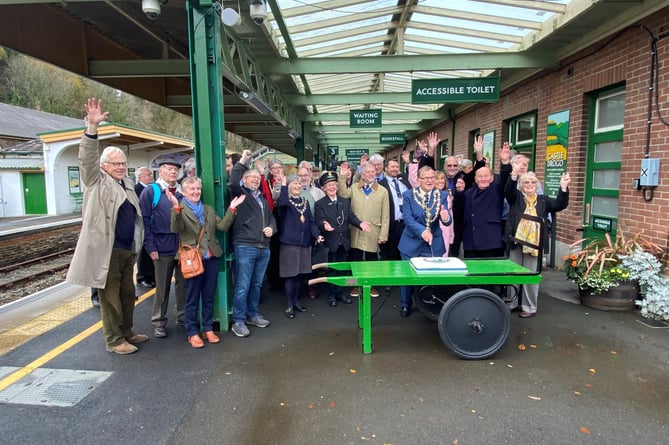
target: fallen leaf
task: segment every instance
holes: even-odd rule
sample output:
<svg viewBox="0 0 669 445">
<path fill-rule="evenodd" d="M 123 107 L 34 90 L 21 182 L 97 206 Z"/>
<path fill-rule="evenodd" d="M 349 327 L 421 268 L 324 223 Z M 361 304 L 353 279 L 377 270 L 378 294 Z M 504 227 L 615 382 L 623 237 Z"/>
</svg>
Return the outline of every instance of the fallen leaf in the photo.
<svg viewBox="0 0 669 445">
<path fill-rule="evenodd" d="M 332 356 L 336 353 L 332 352 L 331 352 L 327 355 Z"/>
<path fill-rule="evenodd" d="M 617 355 L 617 352 L 612 350 L 611 352 L 610 350 L 611 355 Z"/>
<path fill-rule="evenodd" d="M 355 373 L 358 372 L 354 369 L 350 369 L 350 373 Z"/>
<path fill-rule="evenodd" d="M 531 343 L 530 348 L 536 349 L 538 347 L 534 344 L 532 344 Z"/>
<path fill-rule="evenodd" d="M 587 387 L 592 387 L 592 384 L 588 383 L 584 385 Z"/>
<path fill-rule="evenodd" d="M 476 413 L 476 410 L 472 409 L 471 411 L 472 413 Z"/>
<path fill-rule="evenodd" d="M 453 440 L 452 444 L 455 445 L 459 445 L 459 442 L 457 438 Z"/>
<path fill-rule="evenodd" d="M 508 366 L 506 367 L 513 368 L 513 366 L 509 364 L 506 365 Z"/>
<path fill-rule="evenodd" d="M 226 374 L 224 375 L 230 375 L 233 373 L 229 371 L 228 371 L 224 373 Z"/>
<path fill-rule="evenodd" d="M 581 392 L 577 391 L 574 391 L 574 394 L 577 395 L 581 395 Z"/>
<path fill-rule="evenodd" d="M 519 344 L 517 348 L 522 351 L 526 350 L 526 346 L 523 344 Z"/>
<path fill-rule="evenodd" d="M 334 409 L 336 405 L 337 404 L 333 401 L 332 400 L 329 404 L 330 409 Z"/>
<path fill-rule="evenodd" d="M 312 403 L 308 403 L 307 406 L 308 409 L 313 409 L 313 405 Z"/>
<path fill-rule="evenodd" d="M 536 396 L 528 395 L 528 399 L 529 398 L 533 400 L 541 400 L 541 398 Z"/>
<path fill-rule="evenodd" d="M 582 433 L 587 434 L 591 434 L 591 433 L 588 428 L 584 427 L 581 427 L 580 430 Z"/>
<path fill-rule="evenodd" d="M 588 371 L 593 374 L 595 374 L 597 372 L 596 369 L 592 368 L 591 367 Z"/>
<path fill-rule="evenodd" d="M 284 402 L 280 402 L 279 404 L 280 406 L 285 407 L 286 405 Z"/>
</svg>

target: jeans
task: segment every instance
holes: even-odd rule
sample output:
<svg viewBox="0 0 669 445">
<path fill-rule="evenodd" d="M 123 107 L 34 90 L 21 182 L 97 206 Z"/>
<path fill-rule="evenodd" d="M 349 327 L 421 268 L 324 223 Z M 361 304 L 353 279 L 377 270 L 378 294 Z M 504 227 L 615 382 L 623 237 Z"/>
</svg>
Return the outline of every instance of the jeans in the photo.
<svg viewBox="0 0 669 445">
<path fill-rule="evenodd" d="M 235 285 L 233 303 L 233 311 L 232 318 L 235 323 L 243 323 L 247 319 L 252 318 L 258 315 L 258 307 L 263 280 L 266 269 L 269 262 L 270 252 L 270 248 L 260 248 L 243 245 L 234 245 L 235 263 L 234 273 Z"/>
<path fill-rule="evenodd" d="M 199 334 L 200 329 L 200 320 L 198 316 L 198 309 L 201 309 L 201 320 L 202 330 L 205 332 L 213 330 L 214 298 L 217 285 L 219 260 L 216 256 L 208 259 L 203 259 L 204 273 L 195 277 L 186 280 L 186 300 L 184 310 L 185 326 L 188 337 Z"/>
</svg>

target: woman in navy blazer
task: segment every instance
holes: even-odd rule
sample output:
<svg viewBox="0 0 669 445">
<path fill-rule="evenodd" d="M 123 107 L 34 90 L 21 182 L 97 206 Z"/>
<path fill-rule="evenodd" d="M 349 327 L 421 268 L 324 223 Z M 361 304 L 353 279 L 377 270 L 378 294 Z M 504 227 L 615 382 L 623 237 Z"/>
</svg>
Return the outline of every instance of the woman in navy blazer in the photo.
<svg viewBox="0 0 669 445">
<path fill-rule="evenodd" d="M 439 220 L 445 225 L 451 225 L 452 217 L 448 205 L 448 192 L 441 190 L 435 189 L 435 172 L 430 166 L 424 166 L 419 169 L 417 176 L 419 186 L 404 192 L 402 212 L 405 226 L 398 247 L 403 260 L 407 260 L 416 257 L 442 257 L 445 253 L 442 231 L 439 225 Z M 413 287 L 403 286 L 401 290 L 401 307 L 400 314 L 403 318 L 409 315 L 412 301 Z"/>
</svg>

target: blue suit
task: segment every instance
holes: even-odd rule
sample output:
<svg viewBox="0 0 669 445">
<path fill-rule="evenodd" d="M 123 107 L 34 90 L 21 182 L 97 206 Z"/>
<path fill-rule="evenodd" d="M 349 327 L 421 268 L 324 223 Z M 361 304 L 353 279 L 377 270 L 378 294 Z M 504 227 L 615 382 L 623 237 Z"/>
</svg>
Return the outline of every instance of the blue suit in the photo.
<svg viewBox="0 0 669 445">
<path fill-rule="evenodd" d="M 421 236 L 426 228 L 426 218 L 425 211 L 414 198 L 413 189 L 403 192 L 403 217 L 405 226 L 399 244 L 398 248 L 404 259 L 420 256 L 443 256 L 445 253 L 442 231 L 439 225 L 439 214 L 442 205 L 448 209 L 447 199 L 448 195 L 446 191 L 440 191 L 440 202 L 431 212 L 430 218 L 434 217 L 436 211 L 436 217 L 429 226 L 433 236 L 432 247 L 425 242 Z M 431 197 L 426 207 L 431 208 L 433 204 Z M 451 224 L 452 218 L 450 217 L 447 225 Z"/>
<path fill-rule="evenodd" d="M 434 205 L 433 198 L 431 194 L 426 206 L 431 211 L 427 218 L 434 219 L 429 226 L 433 237 L 431 246 L 420 237 L 426 229 L 426 210 L 414 199 L 414 188 L 403 192 L 403 206 L 402 211 L 405 226 L 398 247 L 404 261 L 414 257 L 442 257 L 445 253 L 442 231 L 439 225 L 441 205 L 448 209 L 448 193 L 440 190 L 438 205 Z M 411 308 L 413 288 L 408 286 L 401 286 L 401 307 Z M 449 215 L 448 225 L 452 224 L 452 215 Z"/>
</svg>

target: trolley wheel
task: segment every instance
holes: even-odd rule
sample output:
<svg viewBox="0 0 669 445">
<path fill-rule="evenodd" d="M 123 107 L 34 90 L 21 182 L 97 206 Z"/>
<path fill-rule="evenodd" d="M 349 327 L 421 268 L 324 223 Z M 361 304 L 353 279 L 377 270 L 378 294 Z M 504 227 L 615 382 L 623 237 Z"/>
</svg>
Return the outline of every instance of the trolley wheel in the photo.
<svg viewBox="0 0 669 445">
<path fill-rule="evenodd" d="M 468 286 L 453 285 L 435 286 L 428 285 L 418 288 L 414 294 L 414 302 L 422 314 L 431 321 L 438 321 L 440 312 L 448 299 L 453 295 L 460 291 L 468 288 Z"/>
<path fill-rule="evenodd" d="M 460 291 L 449 299 L 444 305 L 439 315 L 438 326 L 440 337 L 447 348 L 460 358 L 467 359 L 485 359 L 495 354 L 504 344 L 509 336 L 511 320 L 509 310 L 501 298 L 488 290 L 474 288 Z"/>
</svg>

